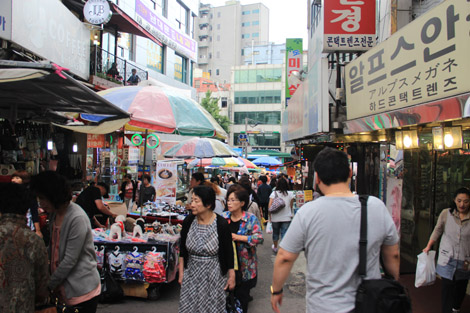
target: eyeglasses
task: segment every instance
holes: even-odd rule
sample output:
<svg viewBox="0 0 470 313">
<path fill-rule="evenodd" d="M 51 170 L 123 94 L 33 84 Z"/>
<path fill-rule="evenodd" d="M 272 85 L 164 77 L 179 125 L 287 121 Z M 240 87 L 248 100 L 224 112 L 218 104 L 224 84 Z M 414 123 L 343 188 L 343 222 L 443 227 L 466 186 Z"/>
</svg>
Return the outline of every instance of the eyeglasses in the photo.
<svg viewBox="0 0 470 313">
<path fill-rule="evenodd" d="M 230 199 L 226 201 L 228 202 L 226 203 L 233 202 L 240 202 L 240 200 L 236 199 Z"/>
</svg>

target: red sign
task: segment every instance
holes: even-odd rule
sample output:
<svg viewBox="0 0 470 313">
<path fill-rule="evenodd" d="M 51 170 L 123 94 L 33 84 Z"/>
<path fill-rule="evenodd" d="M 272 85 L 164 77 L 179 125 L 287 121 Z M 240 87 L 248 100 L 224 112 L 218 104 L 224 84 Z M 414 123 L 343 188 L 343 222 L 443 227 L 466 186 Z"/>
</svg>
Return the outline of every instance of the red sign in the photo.
<svg viewBox="0 0 470 313">
<path fill-rule="evenodd" d="M 104 148 L 105 146 L 105 135 L 87 134 L 87 148 Z"/>
<path fill-rule="evenodd" d="M 376 20 L 376 0 L 329 0 L 324 2 L 324 51 L 359 50 L 367 50 L 375 46 Z"/>
</svg>

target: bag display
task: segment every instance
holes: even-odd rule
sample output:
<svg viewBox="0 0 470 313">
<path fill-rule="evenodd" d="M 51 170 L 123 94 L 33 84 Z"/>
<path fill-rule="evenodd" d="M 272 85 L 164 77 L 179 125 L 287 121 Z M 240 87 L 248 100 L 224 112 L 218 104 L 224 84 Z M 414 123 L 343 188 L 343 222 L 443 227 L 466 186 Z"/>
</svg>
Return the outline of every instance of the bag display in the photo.
<svg viewBox="0 0 470 313">
<path fill-rule="evenodd" d="M 429 251 L 427 254 L 423 252 L 418 255 L 418 259 L 416 272 L 415 283 L 415 287 L 418 288 L 420 287 L 434 284 L 436 277 L 435 261 L 435 257 L 436 251 Z"/>
<path fill-rule="evenodd" d="M 355 305 L 355 313 L 411 313 L 411 302 L 406 289 L 401 284 L 394 280 L 386 278 L 382 279 L 376 279 L 366 280 L 367 252 L 367 204 L 368 196 L 361 195 L 359 199 L 361 203 L 361 215 L 360 238 L 359 245 L 360 249 L 359 264 L 359 271 L 362 281 L 357 290 Z"/>
<path fill-rule="evenodd" d="M 266 226 L 266 233 L 268 234 L 272 234 L 273 232 L 272 223 L 270 222 L 268 222 Z"/>
<path fill-rule="evenodd" d="M 280 197 L 278 195 L 276 191 L 275 192 L 275 197 L 273 200 L 271 205 L 268 210 L 271 213 L 275 213 L 279 211 L 285 207 L 286 205 L 285 201 Z"/>
</svg>

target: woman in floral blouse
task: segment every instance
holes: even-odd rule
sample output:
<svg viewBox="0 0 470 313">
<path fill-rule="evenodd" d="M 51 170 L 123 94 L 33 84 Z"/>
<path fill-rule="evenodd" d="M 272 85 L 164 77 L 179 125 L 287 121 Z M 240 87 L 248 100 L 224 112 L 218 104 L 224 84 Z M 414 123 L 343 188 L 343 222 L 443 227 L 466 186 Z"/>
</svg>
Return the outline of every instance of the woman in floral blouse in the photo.
<svg viewBox="0 0 470 313">
<path fill-rule="evenodd" d="M 245 188 L 238 185 L 232 185 L 227 193 L 227 203 L 228 211 L 224 212 L 223 216 L 229 224 L 230 229 L 232 233 L 232 239 L 236 244 L 238 260 L 239 274 L 240 278 L 235 289 L 235 295 L 239 300 L 242 306 L 244 313 L 248 313 L 248 302 L 252 299 L 250 295 L 250 289 L 256 286 L 257 280 L 257 261 L 256 245 L 263 243 L 262 231 L 259 220 L 253 214 L 246 212 L 249 201 L 249 195 Z"/>
</svg>

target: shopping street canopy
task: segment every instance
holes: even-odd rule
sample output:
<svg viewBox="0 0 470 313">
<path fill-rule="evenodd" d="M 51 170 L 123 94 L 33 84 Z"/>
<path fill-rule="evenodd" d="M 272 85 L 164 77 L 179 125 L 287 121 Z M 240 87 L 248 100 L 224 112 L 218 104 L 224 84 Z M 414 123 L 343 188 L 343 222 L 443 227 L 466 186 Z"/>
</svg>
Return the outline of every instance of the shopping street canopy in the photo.
<svg viewBox="0 0 470 313">
<path fill-rule="evenodd" d="M 84 113 L 100 115 L 107 115 L 106 119 L 100 122 L 109 121 L 121 128 L 129 119 L 129 114 L 103 98 L 80 82 L 71 77 L 65 70 L 54 64 L 0 60 L 0 116 L 13 122 L 17 120 L 28 120 L 40 122 L 52 122 L 60 125 L 66 123 L 70 118 L 66 113 Z"/>
</svg>

